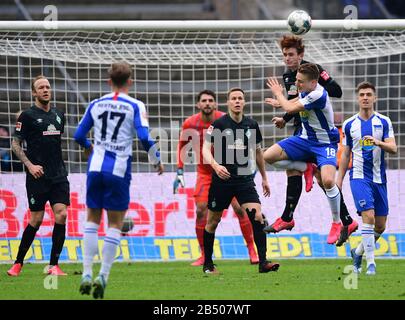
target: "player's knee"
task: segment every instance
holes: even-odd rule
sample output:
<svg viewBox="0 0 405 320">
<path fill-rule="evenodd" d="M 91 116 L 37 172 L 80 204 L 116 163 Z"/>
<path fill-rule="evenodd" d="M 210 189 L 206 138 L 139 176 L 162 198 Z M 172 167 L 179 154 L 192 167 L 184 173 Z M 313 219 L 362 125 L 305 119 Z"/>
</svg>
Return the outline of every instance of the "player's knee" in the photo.
<svg viewBox="0 0 405 320">
<path fill-rule="evenodd" d="M 325 189 L 330 189 L 334 187 L 335 185 L 335 181 L 334 179 L 330 177 L 327 177 L 322 179 L 322 183 Z"/>
<path fill-rule="evenodd" d="M 65 209 L 60 209 L 55 212 L 55 221 L 60 224 L 64 224 L 66 221 L 67 217 L 67 213 Z"/>
<path fill-rule="evenodd" d="M 29 223 L 32 227 L 37 228 L 39 228 L 41 225 L 43 221 L 43 217 L 41 217 L 31 216 Z"/>
<path fill-rule="evenodd" d="M 376 225 L 374 229 L 375 232 L 379 234 L 382 234 L 385 230 L 385 226 L 380 226 Z"/>
<path fill-rule="evenodd" d="M 196 217 L 197 221 L 200 221 L 206 219 L 207 214 L 208 210 L 207 206 L 197 206 L 196 211 Z"/>
</svg>

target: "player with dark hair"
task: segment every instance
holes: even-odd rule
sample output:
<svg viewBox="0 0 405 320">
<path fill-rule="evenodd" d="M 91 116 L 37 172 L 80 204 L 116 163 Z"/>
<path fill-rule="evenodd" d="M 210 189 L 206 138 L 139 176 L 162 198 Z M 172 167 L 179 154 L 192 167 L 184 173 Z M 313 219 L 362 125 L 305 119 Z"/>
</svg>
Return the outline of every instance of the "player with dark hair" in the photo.
<svg viewBox="0 0 405 320">
<path fill-rule="evenodd" d="M 26 187 L 29 206 L 31 213 L 29 222 L 23 233 L 16 260 L 13 266 L 7 273 L 11 276 L 18 276 L 22 269 L 25 256 L 30 247 L 43 220 L 45 209 L 45 204 L 49 201 L 55 216 L 55 223 L 52 235 L 52 246 L 48 274 L 59 276 L 66 275 L 59 267 L 58 262 L 64 245 L 66 228 L 67 207 L 70 203 L 70 194 L 66 168 L 62 156 L 61 136 L 64 132 L 65 120 L 64 113 L 51 105 L 52 91 L 48 80 L 45 76 L 41 75 L 32 80 L 32 94 L 35 99 L 34 105 L 21 113 L 18 117 L 11 149 L 26 167 Z M 27 144 L 27 149 L 25 153 L 21 146 L 24 140 Z"/>
<path fill-rule="evenodd" d="M 84 245 L 83 264 L 83 273 L 79 291 L 83 294 L 89 294 L 93 285 L 93 298 L 103 298 L 110 272 L 120 241 L 123 220 L 129 205 L 129 193 L 131 177 L 131 168 L 133 137 L 136 133 L 144 148 L 149 154 L 159 174 L 163 174 L 163 166 L 160 161 L 160 156 L 154 140 L 150 138 L 148 120 L 144 103 L 127 95 L 132 84 L 131 73 L 131 67 L 125 62 L 113 63 L 109 71 L 109 84 L 112 88 L 112 92 L 92 101 L 88 107 L 74 135 L 76 142 L 80 144 L 90 156 L 88 162 L 86 202 L 88 209 L 87 221 L 85 225 L 83 240 Z M 99 274 L 92 282 L 92 270 L 94 256 L 98 254 L 98 231 L 102 215 L 103 209 L 107 210 L 108 224 L 102 252 L 102 262 Z M 85 136 L 94 126 L 94 146 Z"/>
<path fill-rule="evenodd" d="M 283 213 L 269 228 L 270 232 L 276 233 L 286 229 L 291 230 L 295 225 L 293 217 L 294 211 L 298 204 L 302 190 L 302 178 L 303 172 L 306 183 L 306 191 L 309 192 L 312 188 L 313 182 L 312 173 L 317 173 L 316 166 L 309 162 L 305 164 L 301 164 L 301 170 L 291 169 L 286 170 L 288 179 L 287 184 L 286 201 Z M 302 38 L 291 35 L 284 35 L 280 41 L 280 46 L 282 50 L 284 62 L 288 70 L 283 75 L 283 80 L 287 93 L 287 99 L 290 100 L 297 98 L 299 94 L 296 83 L 296 77 L 299 66 L 308 62 L 304 60 L 305 47 Z M 350 216 L 342 195 L 341 200 L 341 220 L 343 224 L 342 232 L 338 235 L 339 239 L 335 236 L 329 239 L 331 243 L 335 243 L 339 246 L 345 242 L 351 233 L 357 230 L 358 224 Z M 325 88 L 330 97 L 335 97 L 340 98 L 342 95 L 342 91 L 339 85 L 328 73 L 323 67 L 317 64 L 319 72 L 318 83 Z M 294 135 L 298 135 L 302 131 L 300 113 L 290 113 L 286 112 L 283 117 L 275 117 L 271 120 L 278 128 L 282 128 L 292 119 L 294 119 Z M 276 100 L 268 97 L 266 103 L 279 105 Z M 318 181 L 320 186 L 324 190 L 319 174 L 317 174 Z M 280 164 L 275 163 L 275 167 L 280 167 Z"/>
<path fill-rule="evenodd" d="M 251 118 L 244 116 L 243 111 L 245 104 L 245 96 L 243 90 L 239 88 L 231 88 L 228 93 L 227 97 L 228 113 L 222 117 L 213 122 L 207 131 L 203 147 L 203 160 L 213 168 L 212 181 L 209 191 L 208 200 L 208 217 L 204 232 L 204 239 L 205 259 L 203 269 L 203 273 L 218 273 L 212 259 L 215 231 L 221 219 L 223 210 L 227 209 L 234 197 L 246 212 L 252 224 L 254 239 L 258 251 L 259 261 L 259 273 L 279 270 L 279 264 L 270 262 L 266 260 L 267 238 L 263 229 L 265 225 L 265 219 L 261 211 L 261 203 L 257 192 L 255 188 L 254 175 L 256 164 L 262 177 L 263 196 L 270 197 L 270 187 L 267 179 L 261 146 L 262 138 L 258 123 Z"/>
<path fill-rule="evenodd" d="M 341 230 L 340 208 L 341 200 L 341 193 L 335 182 L 335 178 L 337 162 L 336 156 L 338 143 L 340 138 L 339 133 L 333 122 L 334 118 L 332 105 L 331 105 L 327 91 L 318 83 L 319 75 L 319 71 L 316 65 L 311 63 L 307 63 L 300 66 L 297 73 L 296 83 L 299 94 L 297 98 L 289 100 L 283 96 L 283 88 L 275 78 L 268 79 L 267 85 L 277 100 L 277 104 L 273 104 L 274 107 L 281 107 L 284 111 L 293 113 L 300 112 L 302 125 L 302 129 L 298 135 L 292 136 L 276 143 L 264 152 L 264 158 L 268 163 L 272 164 L 279 161 L 283 161 L 283 166 L 290 168 L 297 168 L 301 165 L 315 158 L 317 165 L 321 172 L 321 179 L 332 213 L 333 222 L 327 240 L 328 244 L 333 244 L 338 240 Z"/>
<path fill-rule="evenodd" d="M 203 90 L 197 96 L 197 107 L 200 112 L 186 119 L 183 124 L 178 147 L 177 173 L 174 183 L 174 193 L 177 193 L 179 185 L 185 186 L 183 169 L 187 146 L 191 141 L 191 145 L 196 154 L 197 166 L 197 176 L 194 196 L 196 207 L 196 225 L 195 229 L 201 252 L 201 257 L 191 264 L 194 266 L 201 266 L 204 262 L 204 252 L 203 241 L 204 229 L 207 221 L 208 207 L 208 193 L 212 178 L 212 169 L 210 165 L 203 163 L 202 150 L 205 132 L 213 121 L 226 114 L 217 110 L 217 106 L 215 93 L 209 90 Z M 245 240 L 250 258 L 250 262 L 254 264 L 258 263 L 258 258 L 254 246 L 253 232 L 251 224 L 247 215 L 235 199 L 231 203 L 234 211 L 238 218 L 241 230 Z"/>
<path fill-rule="evenodd" d="M 357 86 L 356 93 L 360 112 L 346 120 L 343 124 L 344 137 L 343 142 L 344 146 L 341 163 L 337 180 L 337 184 L 342 188 L 344 179 L 352 153 L 352 167 L 350 171 L 350 185 L 355 205 L 358 212 L 362 217 L 363 224 L 361 232 L 362 240 L 358 246 L 351 251 L 355 273 L 360 273 L 363 253 L 366 257 L 367 265 L 367 275 L 376 275 L 376 264 L 374 258 L 375 243 L 384 231 L 386 227 L 387 218 L 389 211 L 387 191 L 387 181 L 384 160 L 385 152 L 396 154 L 398 149 L 395 139 L 392 123 L 389 117 L 374 111 L 374 105 L 377 99 L 375 86 L 369 82 L 362 82 Z"/>
</svg>

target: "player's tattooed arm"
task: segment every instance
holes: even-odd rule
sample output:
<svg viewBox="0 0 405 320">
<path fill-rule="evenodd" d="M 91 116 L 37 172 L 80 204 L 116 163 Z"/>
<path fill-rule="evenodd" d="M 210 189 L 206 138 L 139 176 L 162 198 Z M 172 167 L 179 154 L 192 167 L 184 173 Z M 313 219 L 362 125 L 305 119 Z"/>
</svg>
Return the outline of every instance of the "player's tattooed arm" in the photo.
<svg viewBox="0 0 405 320">
<path fill-rule="evenodd" d="M 27 168 L 32 176 L 34 176 L 34 178 L 38 178 L 42 176 L 44 174 L 42 166 L 38 165 L 34 165 L 28 158 L 25 153 L 21 145 L 22 142 L 23 141 L 16 137 L 13 137 L 12 144 L 12 149 L 15 154 L 20 160 Z"/>
</svg>

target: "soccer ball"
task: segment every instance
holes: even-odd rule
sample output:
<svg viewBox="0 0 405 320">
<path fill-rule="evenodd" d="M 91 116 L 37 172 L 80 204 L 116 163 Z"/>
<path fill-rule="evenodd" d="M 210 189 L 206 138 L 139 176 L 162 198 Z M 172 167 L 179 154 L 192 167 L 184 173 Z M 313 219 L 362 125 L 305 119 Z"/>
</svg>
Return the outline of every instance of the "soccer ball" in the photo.
<svg viewBox="0 0 405 320">
<path fill-rule="evenodd" d="M 311 26 L 312 23 L 311 18 L 307 12 L 302 10 L 296 10 L 289 14 L 287 21 L 288 23 L 288 27 L 291 32 L 296 35 L 302 35 L 306 33 L 310 30 Z"/>
<path fill-rule="evenodd" d="M 134 225 L 133 219 L 130 217 L 125 217 L 123 221 L 123 225 L 122 226 L 121 231 L 123 234 L 127 234 L 128 233 L 133 229 Z"/>
</svg>

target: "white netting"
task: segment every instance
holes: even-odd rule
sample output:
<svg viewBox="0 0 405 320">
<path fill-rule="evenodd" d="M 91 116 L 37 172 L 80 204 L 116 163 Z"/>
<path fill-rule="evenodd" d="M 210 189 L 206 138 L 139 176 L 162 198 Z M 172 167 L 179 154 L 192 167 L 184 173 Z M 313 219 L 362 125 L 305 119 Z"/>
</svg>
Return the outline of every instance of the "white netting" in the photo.
<svg viewBox="0 0 405 320">
<path fill-rule="evenodd" d="M 278 42 L 283 32 L 222 31 L 136 32 L 104 31 L 45 31 L 41 32 L 0 30 L 0 124 L 13 131 L 16 113 L 32 105 L 30 85 L 31 79 L 39 74 L 45 74 L 50 80 L 54 94 L 53 103 L 66 112 L 67 122 L 63 143 L 64 156 L 70 173 L 85 172 L 85 160 L 78 146 L 73 140 L 73 134 L 88 102 L 108 92 L 107 70 L 112 61 L 125 60 L 132 64 L 135 72 L 135 82 L 130 94 L 145 102 L 148 109 L 151 128 L 158 128 L 160 144 L 167 146 L 161 151 L 169 171 L 175 167 L 178 130 L 185 118 L 195 113 L 195 96 L 200 90 L 209 89 L 217 91 L 220 110 L 225 111 L 225 94 L 230 87 L 239 86 L 245 90 L 247 99 L 246 113 L 258 121 L 263 133 L 266 147 L 292 133 L 291 125 L 282 130 L 275 129 L 270 118 L 281 113 L 262 103 L 270 94 L 264 85 L 266 77 L 275 75 L 280 77 L 284 70 L 280 48 Z M 306 47 L 305 59 L 322 65 L 343 88 L 343 98 L 332 100 L 335 111 L 343 114 L 344 119 L 357 112 L 353 88 L 361 81 L 368 80 L 376 84 L 378 91 L 377 110 L 392 119 L 399 151 L 397 155 L 388 157 L 388 167 L 392 169 L 405 169 L 405 152 L 401 145 L 405 132 L 405 120 L 403 114 L 405 90 L 405 71 L 403 65 L 405 54 L 405 30 L 393 31 L 388 30 L 370 31 L 310 31 L 304 38 Z M 147 163 L 147 155 L 135 141 L 133 171 L 153 171 Z M 147 201 L 157 188 L 145 180 L 144 193 L 138 196 Z M 10 171 L 17 171 L 17 166 L 11 166 Z M 193 230 L 193 220 L 188 227 Z"/>
</svg>

